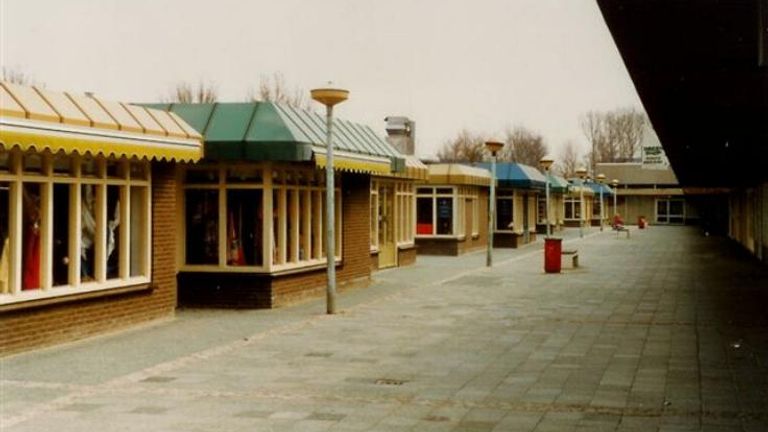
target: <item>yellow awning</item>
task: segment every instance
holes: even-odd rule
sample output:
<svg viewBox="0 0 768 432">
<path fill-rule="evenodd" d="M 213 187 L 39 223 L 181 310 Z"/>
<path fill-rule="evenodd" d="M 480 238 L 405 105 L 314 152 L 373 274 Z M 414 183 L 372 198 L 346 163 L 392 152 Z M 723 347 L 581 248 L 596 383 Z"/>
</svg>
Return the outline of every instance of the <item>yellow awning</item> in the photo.
<svg viewBox="0 0 768 432">
<path fill-rule="evenodd" d="M 94 97 L 60 93 L 0 81 L 0 147 L 6 150 L 19 147 L 22 151 L 30 150 L 73 153 L 123 157 L 132 157 L 163 160 L 198 161 L 203 155 L 202 137 L 181 119 L 166 112 L 132 105 L 100 100 Z"/>
<path fill-rule="evenodd" d="M 334 151 L 333 155 L 334 159 L 333 165 L 336 170 L 365 173 L 378 174 L 389 174 L 391 171 L 391 161 L 387 158 L 364 155 L 344 152 Z M 326 165 L 326 160 L 325 149 L 317 147 L 313 149 L 316 166 L 323 169 Z"/>
<path fill-rule="evenodd" d="M 433 164 L 428 166 L 428 184 L 453 185 L 467 185 L 490 186 L 491 182 L 491 176 L 489 171 L 481 168 L 458 164 Z"/>
<path fill-rule="evenodd" d="M 402 172 L 394 173 L 390 173 L 385 177 L 390 177 L 426 181 L 428 178 L 428 167 L 416 157 L 412 155 L 407 155 L 405 158 L 405 170 Z"/>
</svg>

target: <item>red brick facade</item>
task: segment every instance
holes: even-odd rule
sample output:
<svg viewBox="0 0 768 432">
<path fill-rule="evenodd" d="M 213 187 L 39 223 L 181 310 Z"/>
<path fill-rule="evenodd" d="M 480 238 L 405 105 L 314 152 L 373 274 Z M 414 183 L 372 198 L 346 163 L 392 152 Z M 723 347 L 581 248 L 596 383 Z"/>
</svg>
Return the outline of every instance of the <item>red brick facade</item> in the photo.
<svg viewBox="0 0 768 432">
<path fill-rule="evenodd" d="M 0 311 L 0 354 L 5 355 L 28 349 L 46 346 L 75 340 L 153 320 L 173 316 L 176 303 L 175 250 L 177 224 L 175 218 L 176 195 L 175 164 L 167 163 L 152 163 L 152 282 L 150 287 L 136 287 L 91 294 L 82 297 L 56 298 L 38 303 L 31 303 L 27 306 L 17 305 L 15 309 Z"/>
</svg>

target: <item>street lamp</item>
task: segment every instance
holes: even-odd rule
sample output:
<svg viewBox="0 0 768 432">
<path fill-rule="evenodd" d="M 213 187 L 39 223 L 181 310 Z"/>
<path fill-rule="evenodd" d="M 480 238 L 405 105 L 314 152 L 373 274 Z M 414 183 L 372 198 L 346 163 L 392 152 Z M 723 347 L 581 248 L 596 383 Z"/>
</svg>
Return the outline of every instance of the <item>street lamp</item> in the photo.
<svg viewBox="0 0 768 432">
<path fill-rule="evenodd" d="M 326 106 L 326 231 L 327 278 L 327 314 L 336 314 L 336 285 L 335 262 L 335 197 L 333 149 L 333 106 L 347 100 L 349 94 L 347 90 L 326 87 L 311 90 L 312 99 Z"/>
<path fill-rule="evenodd" d="M 603 231 L 604 227 L 603 196 L 603 184 L 605 183 L 606 175 L 602 174 L 598 174 L 596 178 L 600 188 L 600 231 Z"/>
<path fill-rule="evenodd" d="M 539 162 L 540 167 L 544 170 L 545 174 L 546 182 L 546 212 L 545 216 L 546 220 L 546 233 L 547 237 L 551 237 L 550 214 L 550 187 L 549 170 L 554 161 L 551 157 L 545 155 Z"/>
<path fill-rule="evenodd" d="M 615 217 L 618 213 L 617 204 L 617 190 L 619 182 L 619 180 L 614 178 L 611 182 L 611 183 L 613 187 L 613 200 L 614 216 L 614 220 L 616 219 Z"/>
<path fill-rule="evenodd" d="M 488 220 L 487 262 L 486 263 L 487 267 L 492 267 L 492 255 L 494 232 L 495 211 L 496 201 L 495 195 L 496 173 L 496 159 L 497 153 L 503 148 L 504 143 L 497 141 L 487 141 L 485 144 L 486 148 L 491 154 L 491 173 L 490 196 L 490 202 Z"/>
<path fill-rule="evenodd" d="M 587 171 L 585 167 L 581 167 L 576 170 L 577 175 L 580 179 L 580 222 L 579 229 L 580 237 L 584 238 L 583 237 L 584 233 L 584 215 L 585 211 L 584 198 L 584 181 L 587 175 Z"/>
</svg>

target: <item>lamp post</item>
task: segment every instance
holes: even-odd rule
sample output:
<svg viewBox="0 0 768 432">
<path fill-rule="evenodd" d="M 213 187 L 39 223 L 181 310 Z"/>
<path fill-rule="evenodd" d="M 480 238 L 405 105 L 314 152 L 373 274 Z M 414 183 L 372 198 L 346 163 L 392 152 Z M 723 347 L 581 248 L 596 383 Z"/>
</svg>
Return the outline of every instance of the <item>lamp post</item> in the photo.
<svg viewBox="0 0 768 432">
<path fill-rule="evenodd" d="M 496 205 L 495 191 L 496 177 L 496 159 L 497 153 L 503 148 L 504 143 L 497 141 L 487 141 L 485 144 L 486 148 L 491 154 L 491 173 L 490 196 L 490 200 L 488 221 L 487 259 L 486 264 L 487 268 L 492 266 L 492 254 L 494 234 L 495 209 Z"/>
<path fill-rule="evenodd" d="M 604 213 L 603 209 L 604 205 L 603 198 L 603 185 L 605 182 L 606 176 L 602 173 L 597 175 L 596 179 L 600 186 L 600 231 L 604 231 Z"/>
<path fill-rule="evenodd" d="M 611 183 L 612 183 L 613 189 L 613 198 L 614 218 L 618 214 L 617 203 L 617 190 L 619 182 L 619 180 L 617 179 L 613 179 Z"/>
<path fill-rule="evenodd" d="M 551 157 L 545 155 L 539 162 L 540 167 L 544 170 L 545 174 L 546 182 L 546 202 L 545 200 L 546 208 L 545 216 L 546 226 L 546 236 L 551 237 L 550 213 L 550 189 L 549 170 L 554 161 Z"/>
<path fill-rule="evenodd" d="M 327 314 L 336 314 L 336 285 L 335 262 L 335 197 L 333 149 L 333 106 L 347 99 L 349 94 L 347 90 L 326 87 L 311 90 L 312 99 L 326 106 L 326 231 L 327 278 Z"/>
<path fill-rule="evenodd" d="M 587 175 L 587 171 L 585 167 L 581 167 L 576 170 L 577 175 L 580 179 L 580 220 L 579 229 L 580 237 L 583 238 L 584 234 L 584 217 L 585 209 L 583 188 L 584 190 L 584 181 Z"/>
</svg>

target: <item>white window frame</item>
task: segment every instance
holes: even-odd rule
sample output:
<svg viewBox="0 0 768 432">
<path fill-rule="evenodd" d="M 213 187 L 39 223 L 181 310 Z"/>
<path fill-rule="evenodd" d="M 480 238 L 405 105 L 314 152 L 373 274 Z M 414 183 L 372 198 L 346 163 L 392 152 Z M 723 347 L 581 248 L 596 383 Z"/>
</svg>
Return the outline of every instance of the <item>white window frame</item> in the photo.
<svg viewBox="0 0 768 432">
<path fill-rule="evenodd" d="M 444 185 L 426 186 L 421 185 L 416 188 L 414 200 L 414 229 L 417 222 L 417 200 L 420 198 L 431 198 L 432 202 L 432 234 L 415 234 L 415 238 L 450 238 L 463 239 L 466 237 L 465 228 L 465 202 L 467 198 L 477 197 L 477 191 L 469 187 L 451 186 Z M 440 198 L 451 198 L 452 202 L 451 229 L 451 234 L 436 234 L 437 224 L 437 200 Z M 451 189 L 451 193 L 437 193 L 437 189 Z M 419 191 L 425 189 L 432 189 L 429 193 Z"/>
<path fill-rule="evenodd" d="M 151 282 L 152 244 L 152 207 L 151 166 L 147 160 L 137 161 L 124 158 L 118 159 L 99 156 L 86 158 L 75 154 L 70 155 L 58 154 L 56 158 L 66 158 L 70 164 L 70 173 L 54 173 L 54 155 L 49 152 L 24 152 L 14 149 L 10 151 L 3 150 L 9 157 L 8 171 L 0 171 L 0 183 L 9 185 L 9 206 L 8 271 L 7 292 L 0 294 L 0 305 L 69 296 L 146 284 Z M 23 266 L 23 184 L 38 184 L 40 189 L 40 288 L 22 290 Z M 53 265 L 53 249 L 54 185 L 69 185 L 68 275 L 66 284 L 54 286 Z M 96 231 L 94 235 L 94 280 L 81 281 L 81 229 L 82 185 L 94 185 L 96 194 L 95 205 Z M 118 277 L 108 278 L 107 271 L 108 256 L 106 251 L 108 220 L 112 215 L 107 215 L 107 189 L 111 185 L 119 188 L 119 223 L 114 229 L 119 230 L 118 261 Z M 131 190 L 142 187 L 144 199 L 142 212 L 144 216 L 143 232 L 139 233 L 143 246 L 139 252 L 139 275 L 131 277 Z M 39 157 L 41 162 L 40 172 L 23 171 L 24 157 Z M 94 176 L 82 174 L 83 159 L 93 160 L 97 171 Z M 139 166 L 146 177 L 132 179 L 131 166 Z M 107 162 L 116 164 L 120 176 L 108 176 Z"/>
<path fill-rule="evenodd" d="M 183 226 L 183 235 L 179 236 L 179 257 L 178 264 L 181 271 L 199 272 L 264 273 L 280 273 L 309 268 L 321 267 L 327 263 L 325 252 L 325 171 L 314 167 L 262 162 L 263 163 L 209 164 L 182 168 L 180 195 L 180 220 Z M 227 265 L 226 243 L 227 215 L 227 191 L 235 189 L 262 189 L 262 210 L 263 214 L 262 233 L 262 265 Z M 186 190 L 217 190 L 219 198 L 219 213 L 218 235 L 219 255 L 217 264 L 186 264 Z M 338 173 L 335 182 L 335 260 L 341 263 L 343 233 L 341 179 Z M 227 183 L 227 169 L 242 168 L 257 169 L 261 171 L 261 183 Z M 186 173 L 193 170 L 212 170 L 218 172 L 218 181 L 214 184 L 190 184 L 185 181 Z M 288 217 L 298 221 L 294 230 L 289 230 Z M 277 237 L 274 234 L 273 210 L 277 217 Z M 301 208 L 302 200 L 309 202 L 308 206 Z M 292 245 L 289 256 L 288 241 Z M 279 197 L 275 203 L 274 196 Z"/>
</svg>

